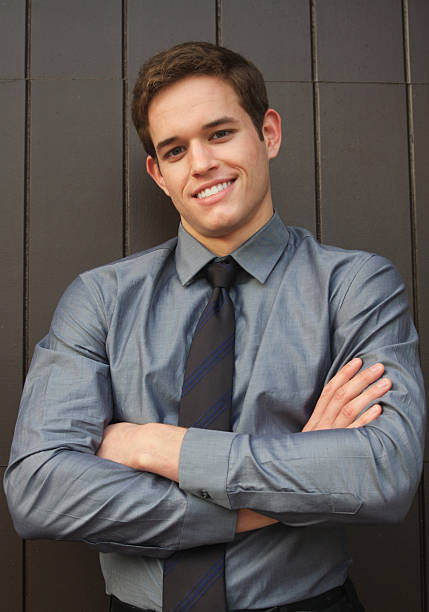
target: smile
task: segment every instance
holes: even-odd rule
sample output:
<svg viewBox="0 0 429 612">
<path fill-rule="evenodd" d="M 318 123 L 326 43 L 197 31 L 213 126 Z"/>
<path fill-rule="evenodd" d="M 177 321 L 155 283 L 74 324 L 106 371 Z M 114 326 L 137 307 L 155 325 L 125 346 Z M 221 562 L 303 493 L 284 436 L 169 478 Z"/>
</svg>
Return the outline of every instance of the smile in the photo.
<svg viewBox="0 0 429 612">
<path fill-rule="evenodd" d="M 209 188 L 207 188 L 197 193 L 195 197 L 200 198 L 198 199 L 203 199 L 216 194 L 224 190 L 231 185 L 233 181 L 230 181 L 226 182 L 220 183 Z"/>
</svg>

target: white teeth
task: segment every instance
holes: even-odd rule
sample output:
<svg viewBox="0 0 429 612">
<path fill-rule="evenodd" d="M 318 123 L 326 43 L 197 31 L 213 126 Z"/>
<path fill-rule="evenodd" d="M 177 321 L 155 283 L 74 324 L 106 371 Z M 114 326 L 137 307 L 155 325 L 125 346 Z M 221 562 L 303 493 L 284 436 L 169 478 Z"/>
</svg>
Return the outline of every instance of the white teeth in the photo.
<svg viewBox="0 0 429 612">
<path fill-rule="evenodd" d="M 215 194 L 225 189 L 230 185 L 232 184 L 232 181 L 227 181 L 229 182 L 220 183 L 204 190 L 203 190 L 197 194 L 198 199 L 202 199 Z"/>
</svg>

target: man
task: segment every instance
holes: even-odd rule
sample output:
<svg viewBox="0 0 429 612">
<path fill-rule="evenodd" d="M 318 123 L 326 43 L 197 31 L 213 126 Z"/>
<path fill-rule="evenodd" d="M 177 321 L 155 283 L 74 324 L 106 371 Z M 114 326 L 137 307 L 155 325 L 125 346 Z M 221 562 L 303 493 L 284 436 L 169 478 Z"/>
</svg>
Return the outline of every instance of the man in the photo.
<svg viewBox="0 0 429 612">
<path fill-rule="evenodd" d="M 153 57 L 144 65 L 134 90 L 133 119 L 148 154 L 146 170 L 172 200 L 181 217 L 178 239 L 82 275 L 68 288 L 57 309 L 49 335 L 38 344 L 26 384 L 5 487 L 16 528 L 22 536 L 81 540 L 97 546 L 113 610 L 218 610 L 214 605 L 190 599 L 162 608 L 164 560 L 177 551 L 191 550 L 191 559 L 212 545 L 225 544 L 226 601 L 229 610 L 363 610 L 346 576 L 349 563 L 342 525 L 349 522 L 399 521 L 407 512 L 421 474 L 424 422 L 423 384 L 418 364 L 416 334 L 408 312 L 404 286 L 392 265 L 381 257 L 319 245 L 308 231 L 285 227 L 272 207 L 268 161 L 277 155 L 281 138 L 280 116 L 268 106 L 263 78 L 254 66 L 234 52 L 205 43 L 185 43 Z M 211 261 L 237 268 L 235 281 L 213 312 L 231 306 L 235 314 L 235 349 L 230 431 L 178 426 L 187 380 L 186 357 L 203 324 L 198 320 L 213 291 L 204 273 Z"/>
</svg>

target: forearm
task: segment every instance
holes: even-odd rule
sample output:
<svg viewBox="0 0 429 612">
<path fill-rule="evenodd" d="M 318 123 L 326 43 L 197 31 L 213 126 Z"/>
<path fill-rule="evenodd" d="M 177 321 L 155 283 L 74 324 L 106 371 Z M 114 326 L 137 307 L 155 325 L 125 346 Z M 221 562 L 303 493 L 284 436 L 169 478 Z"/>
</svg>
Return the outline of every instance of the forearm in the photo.
<svg viewBox="0 0 429 612">
<path fill-rule="evenodd" d="M 385 412 L 381 417 L 379 409 L 358 415 L 368 402 L 374 401 L 391 389 L 391 379 L 382 378 L 382 385 L 367 386 L 382 377 L 384 368 L 379 366 L 360 370 L 361 360 L 353 360 L 332 379 L 323 393 L 312 418 L 301 433 L 290 433 L 274 436 L 247 435 L 230 432 L 182 428 L 160 424 L 137 426 L 122 424 L 112 426 L 112 433 L 131 428 L 135 433 L 141 464 L 134 467 L 153 472 L 179 482 L 182 489 L 225 508 L 252 510 L 289 524 L 304 524 L 329 521 L 356 521 L 399 520 L 407 510 L 419 478 L 421 466 L 423 420 L 418 363 L 413 378 L 399 364 L 391 365 L 397 384 L 383 399 Z M 239 517 L 238 531 L 264 527 L 266 516 L 246 514 Z M 133 443 L 119 445 L 133 450 Z M 240 521 L 244 517 L 252 519 L 251 524 Z M 367 427 L 355 428 L 355 421 Z M 420 408 L 413 414 L 413 404 Z M 117 444 L 110 447 L 115 451 Z"/>
<path fill-rule="evenodd" d="M 103 550 L 119 550 L 132 554 L 166 555 L 173 550 L 234 539 L 236 512 L 218 508 L 181 490 L 176 483 L 147 472 L 142 472 L 95 456 L 106 425 L 113 417 L 108 366 L 72 352 L 57 354 L 42 342 L 37 348 L 24 391 L 9 464 L 5 477 L 5 485 L 8 501 L 17 531 L 24 537 L 80 540 L 92 543 Z M 52 369 L 60 365 L 68 372 L 67 385 L 57 381 Z M 73 389 L 73 399 L 70 392 L 64 398 L 64 389 Z"/>
<path fill-rule="evenodd" d="M 388 435 L 376 425 L 354 430 L 328 430 L 308 433 L 288 434 L 276 438 L 238 434 L 232 440 L 214 439 L 221 432 L 211 432 L 213 436 L 209 441 L 205 432 L 190 430 L 185 441 L 182 457 L 180 487 L 198 496 L 203 489 L 212 502 L 231 509 L 248 508 L 268 515 L 290 525 L 303 525 L 333 521 L 338 522 L 373 522 L 401 520 L 407 512 L 419 480 L 421 465 L 421 440 L 411 437 L 397 445 L 392 437 L 393 432 Z M 209 445 L 223 450 L 228 458 L 222 474 L 217 479 L 207 479 L 208 462 L 204 462 L 197 450 Z M 189 464 L 195 465 L 195 459 L 200 460 L 200 468 L 189 478 Z"/>
<path fill-rule="evenodd" d="M 399 520 L 407 510 L 419 476 L 419 458 L 405 455 L 401 445 L 397 446 L 379 424 L 364 428 L 329 430 L 272 437 L 192 429 L 187 431 L 171 426 L 149 424 L 141 427 L 141 441 L 147 435 L 149 451 L 142 455 L 147 458 L 146 469 L 176 478 L 180 467 L 180 487 L 193 495 L 228 509 L 239 510 L 237 532 L 246 531 L 266 526 L 277 520 L 287 524 L 298 525 L 330 521 L 388 521 Z M 164 434 L 168 429 L 169 446 L 163 446 Z M 419 440 L 410 441 L 409 448 L 419 448 Z M 180 455 L 180 463 L 171 459 Z"/>
<path fill-rule="evenodd" d="M 140 425 L 125 423 L 119 423 L 108 427 L 104 434 L 103 441 L 98 450 L 97 455 L 129 466 L 137 470 L 153 473 L 178 483 L 179 473 L 180 451 L 187 429 L 165 424 L 151 423 Z M 271 518 L 246 509 L 240 509 L 238 513 L 236 532 L 240 533 L 265 527 L 278 521 Z M 211 520 L 209 514 L 212 510 L 210 502 L 207 502 L 207 521 Z"/>
<path fill-rule="evenodd" d="M 382 408 L 378 404 L 360 414 L 370 403 L 381 398 L 391 387 L 391 381 L 386 378 L 379 380 L 384 371 L 383 364 L 378 364 L 366 369 L 361 369 L 362 360 L 355 358 L 345 365 L 326 385 L 312 415 L 302 431 L 312 431 L 322 429 L 354 428 L 363 426 L 375 420 L 380 414 Z M 120 423 L 108 427 L 104 435 L 103 442 L 98 451 L 99 455 L 128 465 L 136 469 L 149 471 L 178 482 L 180 458 L 186 429 L 170 425 L 151 423 L 144 425 L 135 425 L 127 423 Z M 245 508 L 240 508 L 237 528 L 238 532 L 251 530 L 266 526 L 275 522 L 267 517 Z M 214 447 L 207 446 L 204 451 L 212 466 L 211 480 L 225 469 L 224 460 L 230 453 L 218 453 Z M 210 498 L 208 491 L 202 488 L 200 492 L 203 498 Z M 191 475 L 192 481 L 192 465 L 190 465 Z M 259 477 L 255 474 L 255 483 Z"/>
<path fill-rule="evenodd" d="M 274 524 L 278 522 L 278 520 L 273 518 L 245 508 L 240 508 L 238 511 L 238 516 L 236 529 L 236 533 L 240 533 L 252 531 L 266 527 Z"/>
<path fill-rule="evenodd" d="M 103 433 L 103 440 L 97 451 L 98 456 L 130 467 L 143 472 L 149 472 L 178 483 L 178 470 L 181 446 L 186 432 L 186 428 L 165 424 L 157 423 L 137 424 L 122 422 L 108 426 Z"/>
<path fill-rule="evenodd" d="M 63 450 L 59 451 L 43 451 L 21 460 L 11 462 L 6 475 L 6 490 L 11 513 L 18 533 L 24 538 L 62 539 L 89 542 L 102 551 L 118 551 L 128 554 L 141 554 L 163 557 L 176 550 L 234 539 L 236 513 L 216 507 L 179 489 L 177 484 L 149 473 L 144 473 L 85 453 Z"/>
<path fill-rule="evenodd" d="M 392 361 L 391 356 L 385 355 L 394 387 L 383 397 L 383 414 L 364 427 L 354 428 L 326 429 L 297 433 L 285 432 L 274 435 L 249 435 L 242 433 L 208 431 L 189 429 L 182 444 L 179 478 L 181 488 L 195 495 L 201 495 L 226 508 L 248 508 L 273 517 L 287 524 L 300 525 L 330 521 L 393 521 L 401 519 L 407 511 L 418 483 L 421 471 L 424 433 L 424 401 L 421 376 L 417 360 L 407 346 L 408 368 Z M 207 474 L 212 464 L 218 466 L 208 479 Z"/>
<path fill-rule="evenodd" d="M 180 487 L 202 500 L 211 502 L 225 508 L 239 510 L 237 532 L 265 527 L 276 520 L 293 525 L 300 525 L 331 521 L 391 521 L 400 519 L 407 510 L 419 476 L 420 453 L 404 450 L 403 440 L 396 446 L 394 438 L 402 434 L 400 425 L 386 432 L 381 418 L 373 426 L 357 429 L 341 429 L 292 434 L 272 437 L 193 429 L 189 430 L 158 424 L 135 426 L 142 447 L 147 443 L 146 452 L 142 453 L 140 467 L 176 480 L 179 468 Z M 420 449 L 421 441 L 410 432 L 410 438 L 404 449 Z"/>
</svg>

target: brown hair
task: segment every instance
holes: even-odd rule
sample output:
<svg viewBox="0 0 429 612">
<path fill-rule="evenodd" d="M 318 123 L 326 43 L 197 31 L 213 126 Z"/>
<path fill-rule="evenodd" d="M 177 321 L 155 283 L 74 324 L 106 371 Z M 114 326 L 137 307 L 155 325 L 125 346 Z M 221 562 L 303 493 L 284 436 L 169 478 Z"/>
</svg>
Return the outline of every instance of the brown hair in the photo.
<svg viewBox="0 0 429 612">
<path fill-rule="evenodd" d="M 261 139 L 263 139 L 262 130 L 263 119 L 268 106 L 268 100 L 264 80 L 259 70 L 249 61 L 234 51 L 206 42 L 186 42 L 159 53 L 150 58 L 142 67 L 134 88 L 132 107 L 132 120 L 147 153 L 156 159 L 154 146 L 149 132 L 148 117 L 148 108 L 157 93 L 167 86 L 189 76 L 196 75 L 207 75 L 219 77 L 229 83 L 233 88 L 238 97 L 240 104 L 249 115 Z"/>
</svg>

